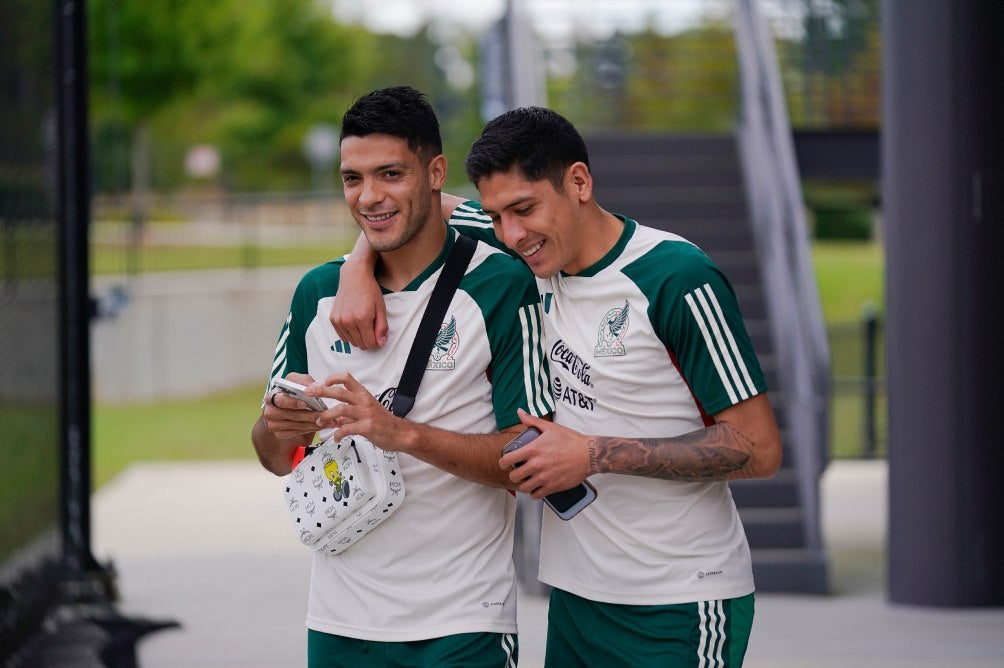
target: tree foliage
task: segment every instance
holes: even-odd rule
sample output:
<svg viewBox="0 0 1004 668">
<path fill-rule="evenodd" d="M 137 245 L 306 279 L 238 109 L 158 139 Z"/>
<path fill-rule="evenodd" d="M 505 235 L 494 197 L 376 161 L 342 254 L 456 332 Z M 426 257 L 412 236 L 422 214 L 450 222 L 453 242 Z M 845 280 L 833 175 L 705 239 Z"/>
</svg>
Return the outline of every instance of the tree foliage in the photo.
<svg viewBox="0 0 1004 668">
<path fill-rule="evenodd" d="M 789 14 L 800 16 L 801 38 L 780 43 L 778 51 L 785 80 L 785 87 L 792 123 L 797 127 L 876 127 L 880 124 L 881 53 L 879 0 L 786 0 Z"/>
<path fill-rule="evenodd" d="M 222 153 L 223 167 L 219 185 L 238 190 L 305 189 L 310 183 L 309 169 L 301 144 L 308 129 L 317 122 L 337 125 L 343 112 L 354 98 L 380 85 L 409 84 L 425 91 L 443 104 L 447 122 L 468 104 L 462 93 L 450 89 L 433 63 L 435 46 L 424 32 L 412 39 L 374 34 L 358 26 L 340 25 L 332 18 L 328 4 L 314 0 L 218 0 L 208 3 L 191 0 L 146 0 L 142 3 L 119 0 L 90 0 L 89 8 L 90 64 L 97 189 L 117 192 L 128 188 L 129 148 L 139 127 L 150 129 L 154 187 L 168 190 L 188 184 L 182 168 L 185 153 L 193 144 L 213 143 Z"/>
<path fill-rule="evenodd" d="M 375 34 L 360 26 L 337 24 L 324 0 L 218 0 L 208 3 L 191 0 L 89 0 L 88 9 L 96 189 L 109 193 L 129 189 L 139 136 L 149 136 L 153 188 L 167 190 L 197 186 L 183 171 L 184 155 L 195 144 L 214 144 L 223 156 L 221 175 L 209 185 L 235 190 L 308 189 L 312 175 L 301 145 L 309 128 L 319 122 L 337 126 L 342 113 L 356 96 L 383 85 L 410 84 L 429 94 L 441 122 L 450 171 L 448 188 L 467 187 L 460 164 L 482 125 L 478 85 L 457 85 L 444 74 L 443 62 L 458 55 L 474 68 L 478 58 L 475 37 L 457 31 L 445 37 L 427 27 L 410 36 Z M 699 25 L 678 34 L 661 34 L 653 24 L 640 32 L 601 39 L 580 38 L 562 53 L 564 65 L 552 67 L 547 81 L 549 104 L 586 131 L 617 128 L 648 131 L 730 131 L 735 122 L 738 82 L 733 30 L 727 20 L 710 16 Z M 781 0 L 798 23 L 799 34 L 777 43 L 793 124 L 878 125 L 879 45 L 877 0 Z"/>
<path fill-rule="evenodd" d="M 678 131 L 682 130 L 727 131 L 734 126 L 736 109 L 737 65 L 731 26 L 709 22 L 704 26 L 673 35 L 662 34 L 651 27 L 635 34 L 617 34 L 606 40 L 579 42 L 576 46 L 576 71 L 566 79 L 555 79 L 550 82 L 549 94 L 556 109 L 586 130 L 614 128 L 647 131 Z"/>
</svg>

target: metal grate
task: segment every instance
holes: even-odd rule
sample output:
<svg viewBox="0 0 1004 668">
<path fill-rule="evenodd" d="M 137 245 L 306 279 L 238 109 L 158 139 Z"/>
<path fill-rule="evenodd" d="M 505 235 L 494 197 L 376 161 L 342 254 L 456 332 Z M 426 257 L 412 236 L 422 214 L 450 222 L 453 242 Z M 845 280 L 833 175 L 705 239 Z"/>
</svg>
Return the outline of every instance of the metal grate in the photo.
<svg viewBox="0 0 1004 668">
<path fill-rule="evenodd" d="M 52 3 L 11 2 L 0 5 L 0 23 L 9 39 L 0 41 L 0 142 L 0 463 L 0 661 L 35 629 L 54 599 L 58 582 L 53 576 L 61 558 L 60 525 L 60 426 L 58 240 L 55 211 L 54 163 L 56 158 L 54 125 L 55 83 Z"/>
</svg>

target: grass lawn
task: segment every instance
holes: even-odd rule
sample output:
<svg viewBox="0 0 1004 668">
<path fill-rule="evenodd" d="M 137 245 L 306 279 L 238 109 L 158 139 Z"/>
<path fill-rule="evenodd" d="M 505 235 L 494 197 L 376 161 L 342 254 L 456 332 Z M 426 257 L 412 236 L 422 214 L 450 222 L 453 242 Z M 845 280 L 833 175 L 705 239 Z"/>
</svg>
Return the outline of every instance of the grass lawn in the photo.
<svg viewBox="0 0 1004 668">
<path fill-rule="evenodd" d="M 106 483 L 131 462 L 146 460 L 194 460 L 243 459 L 256 460 L 250 440 L 251 427 L 259 414 L 259 407 L 264 384 L 195 399 L 176 400 L 145 404 L 115 405 L 96 403 L 92 414 L 93 472 L 95 489 Z"/>
<path fill-rule="evenodd" d="M 824 317 L 827 323 L 860 322 L 865 304 L 871 304 L 880 314 L 884 309 L 884 262 L 882 246 L 876 242 L 853 242 L 830 241 L 814 243 L 813 248 L 813 258 Z"/>
<path fill-rule="evenodd" d="M 814 243 L 813 255 L 822 307 L 830 336 L 831 370 L 835 377 L 860 377 L 864 374 L 863 311 L 869 305 L 881 315 L 884 311 L 884 266 L 883 249 L 878 242 L 855 242 L 830 241 Z M 864 398 L 861 392 L 834 387 L 831 394 L 829 422 L 830 454 L 836 458 L 859 457 L 864 454 Z M 877 402 L 876 413 L 879 455 L 885 453 L 881 437 L 886 433 L 885 402 L 884 395 L 880 394 Z M 884 341 L 880 334 L 877 341 L 878 376 L 883 374 Z"/>
<path fill-rule="evenodd" d="M 145 404 L 112 405 L 96 403 L 93 414 L 94 488 L 104 484 L 131 462 L 143 460 L 254 459 L 249 430 L 259 413 L 259 405 L 263 386 L 255 386 L 201 398 Z M 882 312 L 882 246 L 873 242 L 826 242 L 814 244 L 813 253 L 824 315 L 828 323 L 855 323 L 860 321 L 863 305 L 871 302 Z M 831 451 L 838 457 L 859 456 L 861 452 L 862 401 L 859 396 L 834 393 L 831 409 Z M 860 355 L 860 337 L 850 336 L 831 340 L 831 352 L 835 366 L 841 374 L 855 375 Z"/>
</svg>

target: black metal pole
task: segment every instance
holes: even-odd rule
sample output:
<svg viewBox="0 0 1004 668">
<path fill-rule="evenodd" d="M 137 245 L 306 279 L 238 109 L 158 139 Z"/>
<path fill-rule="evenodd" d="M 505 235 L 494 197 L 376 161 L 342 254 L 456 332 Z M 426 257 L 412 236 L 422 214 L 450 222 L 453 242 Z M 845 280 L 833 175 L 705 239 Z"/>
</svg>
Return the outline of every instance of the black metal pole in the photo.
<svg viewBox="0 0 1004 668">
<path fill-rule="evenodd" d="M 878 318 L 874 308 L 869 305 L 863 311 L 864 331 L 864 423 L 865 457 L 874 458 L 877 453 L 876 430 L 876 349 L 878 325 Z"/>
<path fill-rule="evenodd" d="M 58 89 L 59 185 L 58 222 L 60 233 L 60 346 L 62 468 L 62 528 L 64 564 L 66 568 L 66 596 L 75 600 L 108 596 L 106 573 L 93 557 L 90 546 L 91 530 L 90 504 L 91 482 L 90 417 L 90 315 L 88 244 L 90 166 L 88 156 L 88 136 L 85 5 L 83 0 L 55 0 L 58 43 Z"/>
</svg>

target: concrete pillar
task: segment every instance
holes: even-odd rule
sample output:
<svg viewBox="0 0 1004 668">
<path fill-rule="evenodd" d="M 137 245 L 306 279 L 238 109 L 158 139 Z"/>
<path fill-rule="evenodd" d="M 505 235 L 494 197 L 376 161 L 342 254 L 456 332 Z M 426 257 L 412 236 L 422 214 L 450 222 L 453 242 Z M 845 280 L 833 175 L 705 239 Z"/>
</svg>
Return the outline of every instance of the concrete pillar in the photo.
<svg viewBox="0 0 1004 668">
<path fill-rule="evenodd" d="M 942 606 L 1004 606 L 1004 430 L 1001 419 L 1004 369 L 999 322 L 1004 306 L 1004 205 L 1004 109 L 1000 100 L 1004 79 L 1004 1 L 990 0 L 883 0 L 884 82 L 882 185 L 886 253 L 887 367 L 889 422 L 889 596 L 893 602 Z"/>
</svg>

